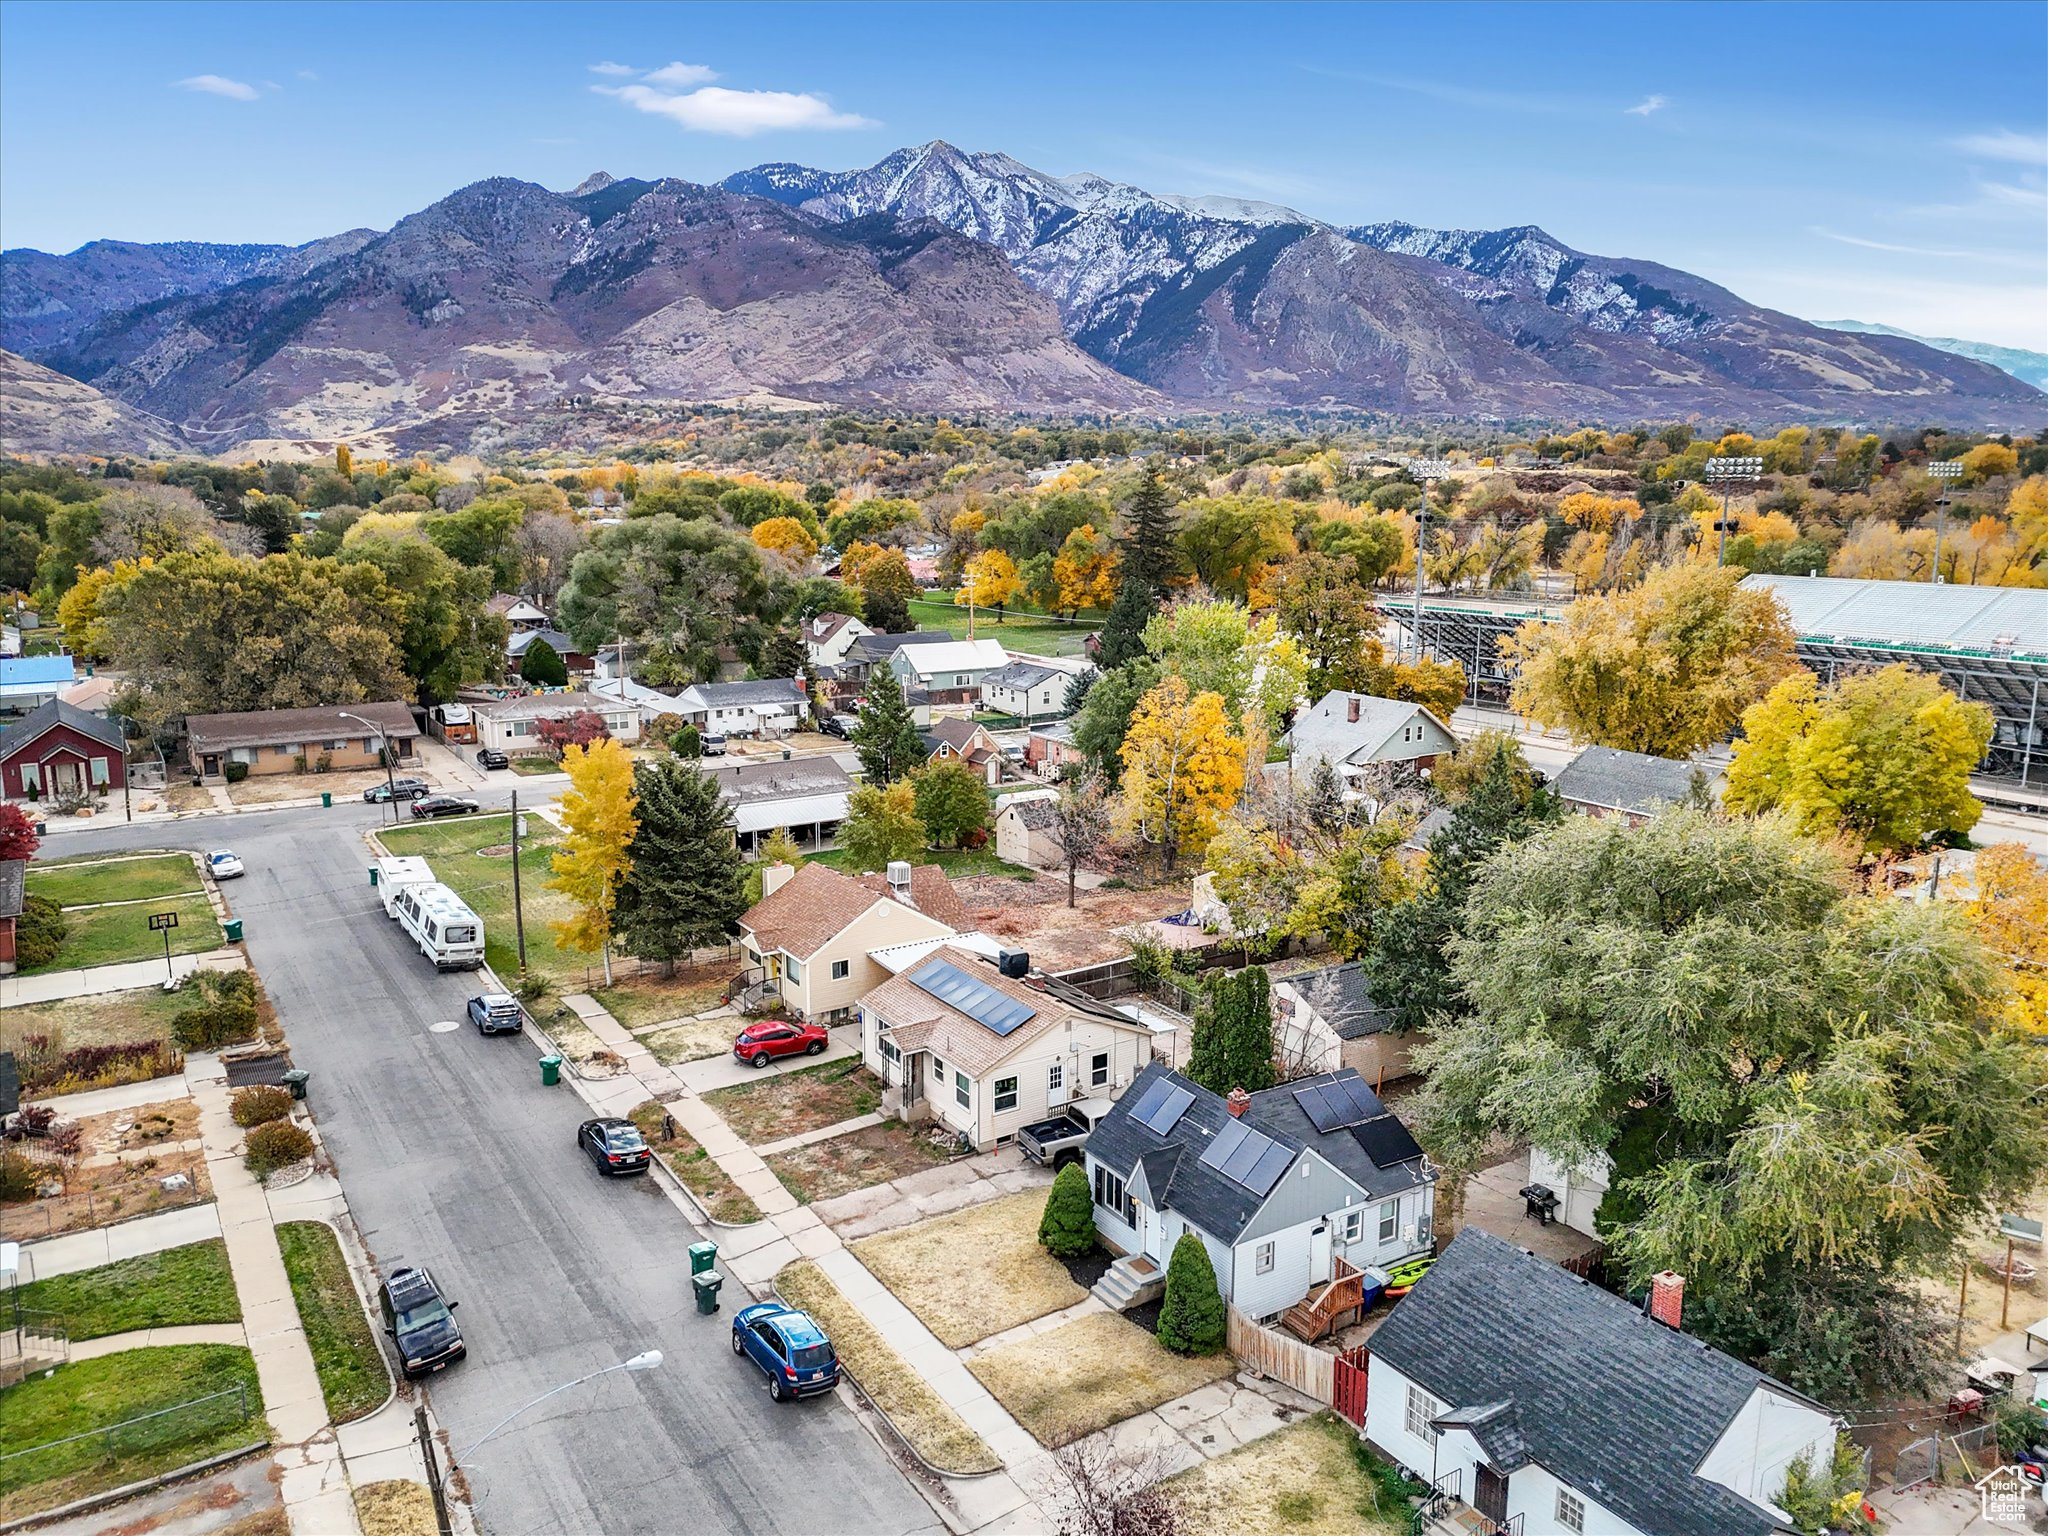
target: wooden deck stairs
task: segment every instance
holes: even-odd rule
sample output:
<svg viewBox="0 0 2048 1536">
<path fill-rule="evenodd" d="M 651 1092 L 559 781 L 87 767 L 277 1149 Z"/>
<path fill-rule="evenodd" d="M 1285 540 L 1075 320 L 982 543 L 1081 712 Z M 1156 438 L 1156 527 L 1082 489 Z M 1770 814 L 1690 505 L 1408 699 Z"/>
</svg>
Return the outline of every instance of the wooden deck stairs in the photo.
<svg viewBox="0 0 2048 1536">
<path fill-rule="evenodd" d="M 1281 1317 L 1281 1327 L 1311 1344 L 1322 1340 L 1337 1328 L 1357 1318 L 1363 1306 L 1363 1273 L 1341 1257 L 1333 1259 L 1333 1276 L 1330 1281 L 1287 1310 Z"/>
</svg>

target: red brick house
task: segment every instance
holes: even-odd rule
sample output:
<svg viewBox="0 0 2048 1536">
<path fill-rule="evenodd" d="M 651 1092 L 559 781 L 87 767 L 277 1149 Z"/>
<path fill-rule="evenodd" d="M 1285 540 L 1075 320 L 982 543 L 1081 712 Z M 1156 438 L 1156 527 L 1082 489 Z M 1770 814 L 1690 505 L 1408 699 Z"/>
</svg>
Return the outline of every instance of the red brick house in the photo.
<svg viewBox="0 0 2048 1536">
<path fill-rule="evenodd" d="M 119 790 L 126 781 L 125 738 L 120 723 L 51 698 L 0 733 L 0 795 L 12 800 L 27 799 L 32 787 L 40 799 L 69 790 Z"/>
</svg>

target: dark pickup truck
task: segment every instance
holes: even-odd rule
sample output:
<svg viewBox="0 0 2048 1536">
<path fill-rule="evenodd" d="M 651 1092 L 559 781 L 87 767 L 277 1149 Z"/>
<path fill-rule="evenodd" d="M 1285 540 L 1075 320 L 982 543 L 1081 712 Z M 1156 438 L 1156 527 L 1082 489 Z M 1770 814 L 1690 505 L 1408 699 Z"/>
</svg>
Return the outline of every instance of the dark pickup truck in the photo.
<svg viewBox="0 0 2048 1536">
<path fill-rule="evenodd" d="M 1032 1124 L 1017 1132 L 1018 1145 L 1026 1157 L 1045 1166 L 1055 1168 L 1078 1159 L 1088 1136 L 1112 1106 L 1109 1101 L 1082 1099 L 1069 1104 L 1062 1115 Z"/>
</svg>

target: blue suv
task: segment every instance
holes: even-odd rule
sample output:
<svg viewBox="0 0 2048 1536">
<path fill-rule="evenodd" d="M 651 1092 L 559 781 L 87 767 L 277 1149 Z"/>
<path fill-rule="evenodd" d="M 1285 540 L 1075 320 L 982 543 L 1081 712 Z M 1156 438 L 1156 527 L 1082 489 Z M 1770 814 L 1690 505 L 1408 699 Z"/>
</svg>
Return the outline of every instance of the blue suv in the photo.
<svg viewBox="0 0 2048 1536">
<path fill-rule="evenodd" d="M 835 1352 L 826 1334 L 808 1314 L 776 1302 L 766 1302 L 744 1307 L 733 1317 L 732 1352 L 751 1358 L 768 1376 L 770 1397 L 778 1402 L 830 1391 L 838 1384 L 839 1368 Z"/>
</svg>

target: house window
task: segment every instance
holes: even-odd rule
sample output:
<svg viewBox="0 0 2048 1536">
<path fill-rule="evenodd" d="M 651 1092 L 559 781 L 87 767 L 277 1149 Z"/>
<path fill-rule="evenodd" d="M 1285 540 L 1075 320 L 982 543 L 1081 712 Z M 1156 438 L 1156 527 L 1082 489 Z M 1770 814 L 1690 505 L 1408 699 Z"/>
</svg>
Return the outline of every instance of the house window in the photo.
<svg viewBox="0 0 2048 1536">
<path fill-rule="evenodd" d="M 1018 1077 L 1011 1076 L 995 1080 L 993 1110 L 998 1113 L 1014 1110 L 1017 1106 L 1018 1090 Z"/>
<path fill-rule="evenodd" d="M 901 1052 L 888 1038 L 884 1037 L 879 1040 L 880 1053 L 885 1061 L 892 1064 L 896 1063 L 900 1060 Z"/>
<path fill-rule="evenodd" d="M 954 679 L 954 686 L 958 688 L 967 687 L 969 680 L 968 676 L 964 674 L 955 674 Z"/>
<path fill-rule="evenodd" d="M 933 1055 L 931 1059 L 931 1077 L 934 1082 L 943 1084 L 945 1080 L 945 1066 L 942 1060 Z"/>
<path fill-rule="evenodd" d="M 1342 1240 L 1348 1244 L 1361 1240 L 1363 1229 L 1363 1211 L 1355 1209 L 1345 1213 L 1342 1228 Z"/>
<path fill-rule="evenodd" d="M 94 787 L 107 787 L 110 782 L 109 760 L 101 756 L 95 756 L 90 761 L 90 781 Z"/>
<path fill-rule="evenodd" d="M 1095 1171 L 1095 1203 L 1113 1212 L 1128 1226 L 1135 1226 L 1135 1203 L 1129 1195 L 1123 1179 L 1107 1168 L 1098 1165 Z"/>
<path fill-rule="evenodd" d="M 1256 1274 L 1262 1275 L 1271 1273 L 1275 1266 L 1275 1242 L 1270 1241 L 1256 1245 L 1254 1252 L 1254 1268 Z"/>
<path fill-rule="evenodd" d="M 785 955 L 783 967 L 786 978 L 793 983 L 801 983 L 803 979 L 803 963 L 793 956 Z"/>
<path fill-rule="evenodd" d="M 954 1089 L 956 1102 L 960 1108 L 970 1108 L 971 1094 L 969 1079 L 964 1072 L 956 1070 L 954 1074 Z"/>
<path fill-rule="evenodd" d="M 1398 1230 L 1400 1203 L 1398 1199 L 1383 1202 L 1379 1209 L 1378 1232 L 1378 1241 L 1383 1244 L 1393 1240 Z"/>
<path fill-rule="evenodd" d="M 298 756 L 302 750 L 302 745 L 298 743 L 286 743 L 278 746 L 276 750 L 280 756 Z"/>
<path fill-rule="evenodd" d="M 1584 1502 L 1572 1493 L 1559 1489 L 1556 1495 L 1555 1517 L 1559 1528 L 1575 1533 L 1582 1533 L 1584 1529 Z"/>
<path fill-rule="evenodd" d="M 329 740 L 325 745 L 328 751 L 346 751 L 350 745 L 348 739 Z M 365 750 L 369 749 L 366 743 Z"/>
<path fill-rule="evenodd" d="M 1108 1083 L 1110 1072 L 1110 1056 L 1108 1052 L 1098 1052 L 1091 1057 L 1090 1081 L 1092 1086 L 1102 1087 Z"/>
<path fill-rule="evenodd" d="M 31 789 L 40 790 L 41 780 L 40 764 L 32 762 L 25 762 L 20 765 L 21 781 L 25 792 Z"/>
<path fill-rule="evenodd" d="M 841 959 L 833 961 L 831 965 L 831 979 L 836 980 L 842 980 L 847 978 L 850 973 L 850 960 Z"/>
<path fill-rule="evenodd" d="M 1441 1411 L 1440 1404 L 1411 1384 L 1407 1389 L 1404 1425 L 1409 1434 L 1432 1445 L 1436 1443 L 1439 1433 L 1431 1423 Z"/>
</svg>

